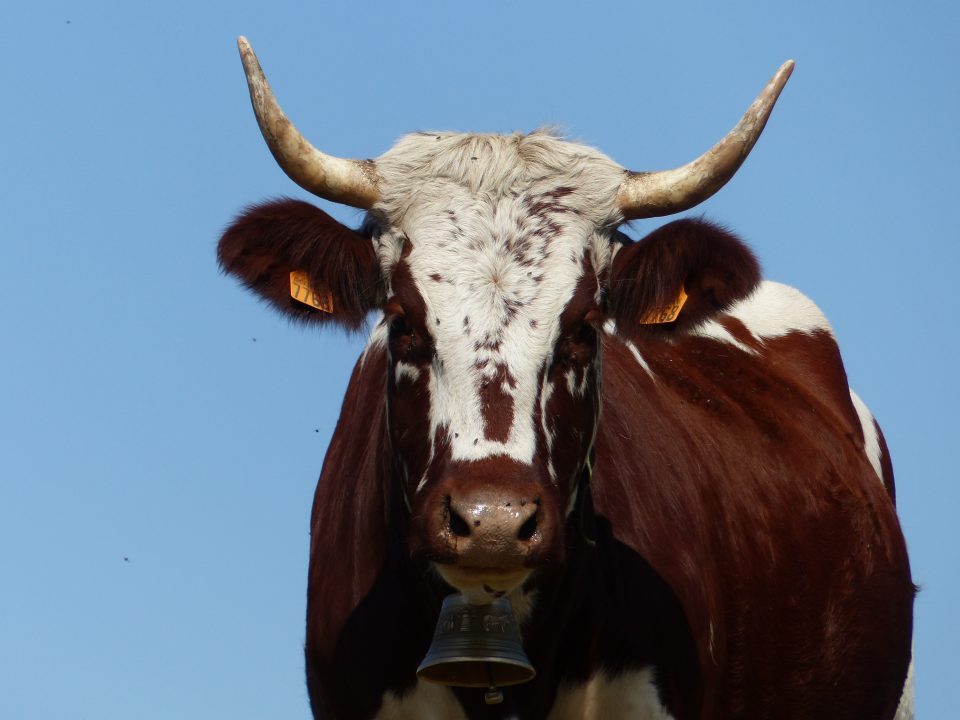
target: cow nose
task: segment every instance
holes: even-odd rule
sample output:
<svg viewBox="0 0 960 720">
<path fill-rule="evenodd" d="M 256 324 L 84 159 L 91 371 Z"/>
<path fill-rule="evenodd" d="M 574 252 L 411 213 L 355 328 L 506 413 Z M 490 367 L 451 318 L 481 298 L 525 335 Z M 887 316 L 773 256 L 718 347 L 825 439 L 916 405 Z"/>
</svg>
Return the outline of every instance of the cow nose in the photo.
<svg viewBox="0 0 960 720">
<path fill-rule="evenodd" d="M 500 493 L 476 493 L 465 496 L 449 496 L 445 510 L 446 530 L 454 548 L 458 564 L 496 568 L 524 566 L 543 541 L 541 522 L 540 501 L 539 497 L 505 496 Z"/>
</svg>

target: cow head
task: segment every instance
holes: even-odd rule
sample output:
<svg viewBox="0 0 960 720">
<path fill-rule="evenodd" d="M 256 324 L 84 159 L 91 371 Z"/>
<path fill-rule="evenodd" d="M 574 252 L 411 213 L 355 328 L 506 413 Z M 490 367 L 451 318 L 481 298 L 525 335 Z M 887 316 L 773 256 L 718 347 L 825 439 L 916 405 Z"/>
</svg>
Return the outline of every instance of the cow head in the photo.
<svg viewBox="0 0 960 720">
<path fill-rule="evenodd" d="M 703 267 L 688 263 L 680 283 L 659 282 L 658 266 L 675 260 L 663 243 L 630 244 L 616 229 L 624 220 L 675 213 L 701 202 L 729 180 L 754 144 L 793 65 L 785 64 L 733 130 L 711 150 L 684 168 L 656 173 L 631 173 L 595 150 L 543 133 L 506 136 L 424 133 L 408 136 L 376 161 L 350 161 L 325 155 L 307 142 L 280 111 L 251 49 L 241 37 L 240 45 L 255 110 L 265 137 L 279 163 L 296 182 L 319 196 L 369 210 L 363 229 L 354 233 L 309 204 L 288 199 L 250 208 L 225 231 L 219 250 L 220 264 L 285 313 L 301 320 L 360 327 L 370 311 L 382 312 L 367 352 L 386 352 L 386 428 L 395 476 L 410 511 L 410 552 L 432 561 L 445 580 L 479 603 L 519 587 L 533 569 L 562 561 L 566 520 L 576 505 L 578 485 L 589 459 L 598 418 L 601 375 L 600 337 L 610 322 L 629 329 L 684 288 L 691 299 L 674 325 L 689 324 L 728 301 L 709 279 L 723 268 L 724 253 L 701 253 Z M 290 271 L 303 271 L 334 312 L 326 313 L 290 299 Z"/>
</svg>

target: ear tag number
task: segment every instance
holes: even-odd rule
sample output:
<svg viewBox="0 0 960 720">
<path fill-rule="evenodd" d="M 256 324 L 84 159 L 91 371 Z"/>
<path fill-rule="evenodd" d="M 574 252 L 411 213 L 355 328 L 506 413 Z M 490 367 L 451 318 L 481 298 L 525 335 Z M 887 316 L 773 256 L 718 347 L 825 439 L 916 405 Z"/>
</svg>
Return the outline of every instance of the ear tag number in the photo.
<svg viewBox="0 0 960 720">
<path fill-rule="evenodd" d="M 678 296 L 673 302 L 668 305 L 653 309 L 644 315 L 640 320 L 640 324 L 661 324 L 673 322 L 678 316 L 688 297 L 683 287 L 681 287 Z"/>
<path fill-rule="evenodd" d="M 332 293 L 326 288 L 316 289 L 311 283 L 308 274 L 302 271 L 291 271 L 290 276 L 290 296 L 295 300 L 326 313 L 334 313 Z"/>
</svg>

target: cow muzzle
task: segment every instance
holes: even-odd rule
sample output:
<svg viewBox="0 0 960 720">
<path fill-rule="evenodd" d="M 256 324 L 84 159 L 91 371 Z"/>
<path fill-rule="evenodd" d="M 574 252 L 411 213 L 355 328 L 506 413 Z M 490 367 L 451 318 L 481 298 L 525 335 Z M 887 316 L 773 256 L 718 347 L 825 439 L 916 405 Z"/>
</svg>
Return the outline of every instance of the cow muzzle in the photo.
<svg viewBox="0 0 960 720">
<path fill-rule="evenodd" d="M 556 545 L 558 520 L 550 508 L 557 503 L 549 502 L 542 496 L 536 483 L 519 481 L 476 484 L 459 482 L 454 478 L 437 489 L 428 505 L 423 536 L 426 553 L 443 579 L 474 603 L 489 603 L 522 585 L 533 570 L 547 561 Z"/>
</svg>

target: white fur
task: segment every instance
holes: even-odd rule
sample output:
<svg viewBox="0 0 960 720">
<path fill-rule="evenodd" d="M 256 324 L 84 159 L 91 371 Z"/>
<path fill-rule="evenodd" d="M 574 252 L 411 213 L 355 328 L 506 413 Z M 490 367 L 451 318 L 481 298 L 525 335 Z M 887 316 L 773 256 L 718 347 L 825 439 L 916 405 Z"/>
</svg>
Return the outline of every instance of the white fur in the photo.
<svg viewBox="0 0 960 720">
<path fill-rule="evenodd" d="M 466 714 L 451 690 L 444 686 L 426 682 L 418 681 L 414 689 L 400 696 L 390 692 L 385 693 L 380 710 L 376 716 L 377 720 L 466 720 Z"/>
<path fill-rule="evenodd" d="M 650 377 L 654 377 L 653 373 L 645 359 L 642 356 L 634 343 L 627 340 L 623 340 L 624 344 L 632 354 L 634 358 L 640 366 Z"/>
<path fill-rule="evenodd" d="M 857 412 L 862 428 L 864 439 L 864 450 L 879 479 L 883 480 L 881 461 L 881 449 L 877 430 L 873 415 L 858 395 L 851 388 L 850 393 L 853 404 Z"/>
<path fill-rule="evenodd" d="M 552 458 L 552 452 L 554 437 L 552 429 L 550 425 L 547 410 L 547 405 L 554 391 L 553 385 L 544 374 L 542 384 L 539 395 L 539 408 L 538 419 L 542 433 L 545 439 L 547 450 L 547 465 L 550 479 L 555 482 L 557 478 L 556 471 L 553 465 Z"/>
<path fill-rule="evenodd" d="M 605 334 L 611 337 L 615 337 L 620 340 L 629 351 L 640 366 L 650 377 L 654 376 L 647 362 L 642 356 L 634 343 L 622 336 L 619 336 L 616 321 L 610 317 L 603 324 L 602 329 Z"/>
<path fill-rule="evenodd" d="M 914 716 L 914 661 L 912 652 L 908 670 L 897 711 L 894 720 L 913 720 Z"/>
<path fill-rule="evenodd" d="M 610 676 L 601 671 L 592 676 L 587 682 L 580 685 L 563 687 L 558 694 L 553 708 L 548 716 L 549 720 L 672 720 L 672 717 L 662 705 L 653 681 L 652 668 L 643 669 Z"/>
<path fill-rule="evenodd" d="M 829 322 L 817 306 L 799 291 L 789 286 L 771 281 L 763 281 L 753 293 L 734 304 L 725 314 L 739 320 L 757 341 L 783 336 L 792 332 L 810 334 L 816 331 L 824 331 L 832 336 L 833 332 Z M 746 353 L 755 354 L 755 349 L 737 339 L 716 319 L 708 319 L 691 331 L 696 335 L 713 339 L 736 347 Z"/>
<path fill-rule="evenodd" d="M 799 291 L 789 286 L 771 281 L 763 281 L 752 294 L 738 302 L 727 313 L 740 320 L 757 340 L 782 336 L 794 331 L 810 334 L 816 331 L 824 331 L 833 336 L 832 328 L 821 310 L 808 298 Z"/>
<path fill-rule="evenodd" d="M 864 439 L 864 451 L 878 478 L 883 482 L 883 477 L 881 461 L 882 453 L 874 417 L 862 399 L 851 389 L 850 395 L 862 427 Z M 911 720 L 914 716 L 914 662 L 912 654 L 907 675 L 905 679 L 899 704 L 894 720 Z"/>
<path fill-rule="evenodd" d="M 660 702 L 654 682 L 651 667 L 610 676 L 601 670 L 583 684 L 561 687 L 547 720 L 673 720 L 671 716 Z M 418 682 L 414 689 L 400 696 L 391 692 L 385 693 L 377 720 L 465 720 L 466 716 L 462 708 L 449 688 L 425 682 Z M 897 720 L 907 720 L 898 716 Z"/>
<path fill-rule="evenodd" d="M 711 319 L 702 323 L 695 328 L 693 332 L 696 335 L 709 338 L 732 345 L 749 354 L 755 354 L 756 350 L 736 339 L 721 323 L 716 320 Z"/>
<path fill-rule="evenodd" d="M 625 171 L 598 151 L 542 133 L 506 136 L 435 134 L 409 135 L 376 162 L 382 181 L 382 197 L 372 213 L 386 217 L 388 229 L 375 238 L 386 276 L 402 255 L 404 242 L 409 241 L 411 251 L 405 257 L 427 309 L 427 326 L 433 337 L 437 357 L 429 376 L 431 441 L 442 427 L 447 432 L 454 460 L 474 460 L 502 454 L 528 464 L 536 451 L 536 412 L 540 391 L 538 378 L 559 336 L 559 318 L 584 269 L 584 255 L 589 248 L 594 265 L 610 262 L 609 238 L 595 230 L 617 221 L 616 192 Z M 513 421 L 505 441 L 486 440 L 480 387 L 504 367 L 514 382 L 499 388 L 513 399 Z M 545 201 L 562 205 L 567 211 L 530 213 L 530 204 Z M 544 197 L 560 188 L 572 188 L 574 192 L 559 198 Z"/>
<path fill-rule="evenodd" d="M 395 366 L 395 382 L 399 385 L 403 379 L 407 379 L 412 382 L 414 382 L 420 377 L 421 371 L 416 365 L 401 362 L 397 362 Z"/>
<path fill-rule="evenodd" d="M 444 427 L 452 437 L 453 460 L 474 460 L 500 453 L 526 463 L 532 462 L 536 444 L 532 421 L 537 392 L 537 371 L 551 352 L 558 336 L 558 316 L 571 297 L 581 269 L 581 232 L 574 232 L 567 238 L 553 238 L 550 245 L 559 246 L 551 257 L 546 257 L 546 248 L 536 248 L 544 264 L 533 271 L 545 279 L 538 285 L 525 276 L 528 271 L 512 262 L 506 242 L 493 247 L 485 242 L 472 250 L 462 247 L 448 257 L 423 242 L 408 257 L 420 290 L 428 305 L 428 321 L 442 365 L 434 365 L 431 381 L 431 431 Z M 499 366 L 506 366 L 517 386 L 503 385 L 502 390 L 514 399 L 514 421 L 505 442 L 485 440 L 479 388 L 482 382 L 492 382 Z M 490 208 L 476 207 L 478 225 L 487 220 L 496 227 L 498 218 L 511 222 L 520 213 L 503 201 L 486 217 L 482 217 Z M 508 228 L 477 228 L 468 232 L 470 238 L 510 232 Z M 508 323 L 507 302 L 523 302 L 521 313 Z M 438 271 L 449 283 L 418 279 Z M 476 343 L 499 343 L 499 347 L 474 347 Z M 567 258 L 572 253 L 579 259 L 575 268 Z M 463 318 L 469 318 L 468 332 L 464 331 Z M 529 320 L 536 319 L 539 325 L 532 329 Z M 485 361 L 487 366 L 481 369 L 476 364 Z"/>
</svg>

